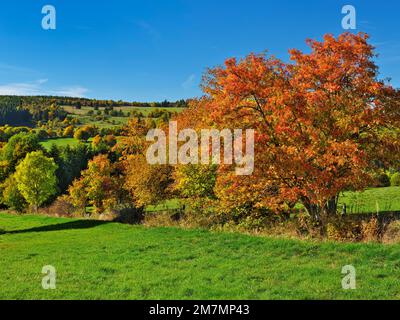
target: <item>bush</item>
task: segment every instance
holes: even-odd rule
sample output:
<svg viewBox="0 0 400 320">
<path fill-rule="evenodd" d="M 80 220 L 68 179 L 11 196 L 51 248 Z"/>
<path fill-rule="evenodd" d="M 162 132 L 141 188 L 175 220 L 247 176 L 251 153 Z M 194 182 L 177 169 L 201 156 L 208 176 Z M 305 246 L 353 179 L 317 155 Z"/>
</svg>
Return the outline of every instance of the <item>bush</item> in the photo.
<svg viewBox="0 0 400 320">
<path fill-rule="evenodd" d="M 326 225 L 326 237 L 330 240 L 346 242 L 348 241 L 352 242 L 365 241 L 363 242 L 379 241 L 381 233 L 380 228 L 381 225 L 378 220 L 376 216 L 370 216 L 363 217 L 351 216 L 339 217 L 341 216 L 334 217 L 330 217 Z"/>
<path fill-rule="evenodd" d="M 391 182 L 391 186 L 400 186 L 400 173 L 396 172 L 398 173 L 393 174 L 390 181 Z"/>
<path fill-rule="evenodd" d="M 104 215 L 109 215 L 114 218 L 111 220 L 118 222 L 132 224 L 139 224 L 143 222 L 144 218 L 144 208 L 138 208 L 131 205 L 120 205 L 122 206 L 118 206 L 113 209 L 109 209 L 105 211 Z"/>
<path fill-rule="evenodd" d="M 380 231 L 378 219 L 374 217 L 367 221 L 363 221 L 361 225 L 363 242 L 364 241 L 368 242 L 375 241 L 373 242 L 380 240 Z"/>
<path fill-rule="evenodd" d="M 393 221 L 389 223 L 389 224 L 386 228 L 385 232 L 382 238 L 382 242 L 385 243 L 400 243 L 400 222 L 398 219 L 397 221 Z"/>
<path fill-rule="evenodd" d="M 50 215 L 60 217 L 71 217 L 74 215 L 75 209 L 68 196 L 64 195 L 59 197 L 49 206 L 49 207 L 45 209 L 45 212 Z"/>
<path fill-rule="evenodd" d="M 361 224 L 355 222 L 348 219 L 341 218 L 337 218 L 327 223 L 326 230 L 326 235 L 329 241 L 330 240 L 345 242 L 347 241 L 354 242 L 361 241 L 363 236 Z"/>
<path fill-rule="evenodd" d="M 90 133 L 86 130 L 83 128 L 79 128 L 79 129 L 75 131 L 74 136 L 75 139 L 83 141 L 87 141 L 90 137 Z"/>
<path fill-rule="evenodd" d="M 383 173 L 378 175 L 377 175 L 375 179 L 374 187 L 389 187 L 391 184 L 390 178 L 387 174 Z"/>
<path fill-rule="evenodd" d="M 63 133 L 63 137 L 73 137 L 74 133 L 74 126 L 70 125 L 71 126 L 67 126 L 64 130 Z"/>
</svg>

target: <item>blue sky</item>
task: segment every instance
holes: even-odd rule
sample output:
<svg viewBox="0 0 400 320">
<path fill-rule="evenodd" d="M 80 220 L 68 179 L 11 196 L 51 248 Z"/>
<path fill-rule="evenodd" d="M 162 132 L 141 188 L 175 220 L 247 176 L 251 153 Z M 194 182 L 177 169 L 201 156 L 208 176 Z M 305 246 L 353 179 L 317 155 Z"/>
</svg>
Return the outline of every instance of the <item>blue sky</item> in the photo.
<svg viewBox="0 0 400 320">
<path fill-rule="evenodd" d="M 357 31 L 368 32 L 380 56 L 377 61 L 383 77 L 390 77 L 394 86 L 400 87 L 400 0 L 375 1 L 369 0 L 356 1 L 318 0 L 303 1 L 291 0 L 270 1 L 266 0 L 156 0 L 105 1 L 83 0 L 25 0 L 13 1 L 7 0 L 0 3 L 0 37 L 2 45 L 0 52 L 0 94 L 47 94 L 81 96 L 92 98 L 137 101 L 177 100 L 201 95 L 199 84 L 206 68 L 222 64 L 227 57 L 241 57 L 251 52 L 261 52 L 266 49 L 271 53 L 286 61 L 288 57 L 287 50 L 291 48 L 306 49 L 304 43 L 306 38 L 321 38 L 324 33 L 338 34 L 344 31 L 341 26 L 342 15 L 341 10 L 344 5 L 351 4 L 357 9 Z M 57 11 L 57 30 L 42 30 L 42 7 L 47 4 L 54 5 Z"/>
</svg>

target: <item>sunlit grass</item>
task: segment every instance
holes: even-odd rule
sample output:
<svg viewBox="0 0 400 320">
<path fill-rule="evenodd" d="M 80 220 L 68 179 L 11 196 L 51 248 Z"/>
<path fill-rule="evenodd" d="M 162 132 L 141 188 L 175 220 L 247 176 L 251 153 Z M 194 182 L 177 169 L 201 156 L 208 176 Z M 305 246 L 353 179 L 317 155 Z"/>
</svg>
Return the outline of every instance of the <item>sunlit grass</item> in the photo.
<svg viewBox="0 0 400 320">
<path fill-rule="evenodd" d="M 200 230 L 187 230 L 172 228 L 150 228 L 103 222 L 31 216 L 20 216 L 0 214 L 0 226 L 6 233 L 0 235 L 0 299 L 7 299 L 308 299 L 400 299 L 400 245 L 323 243 L 255 237 L 232 233 L 216 233 Z M 357 270 L 357 290 L 342 290 L 342 266 L 352 264 Z M 45 264 L 55 266 L 57 273 L 56 290 L 45 290 L 41 288 L 42 268 Z"/>
<path fill-rule="evenodd" d="M 347 192 L 343 193 L 339 199 L 339 209 L 343 206 L 344 202 L 346 204 L 348 213 L 380 213 L 385 212 L 400 211 L 400 187 L 389 187 L 385 188 L 377 188 L 369 189 L 363 192 Z"/>
</svg>

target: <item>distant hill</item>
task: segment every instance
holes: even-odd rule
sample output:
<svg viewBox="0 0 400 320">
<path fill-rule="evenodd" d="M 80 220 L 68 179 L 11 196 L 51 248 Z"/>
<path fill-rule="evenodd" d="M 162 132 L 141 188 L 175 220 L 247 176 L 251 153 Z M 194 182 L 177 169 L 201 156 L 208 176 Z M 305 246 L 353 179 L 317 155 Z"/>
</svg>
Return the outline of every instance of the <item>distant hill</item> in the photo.
<svg viewBox="0 0 400 320">
<path fill-rule="evenodd" d="M 52 96 L 0 96 L 0 125 L 25 126 L 29 126 L 38 120 L 46 121 L 52 118 L 58 118 L 62 120 L 68 115 L 61 106 L 71 106 L 78 109 L 82 107 L 105 108 L 127 106 L 157 108 L 182 108 L 187 107 L 188 101 L 184 99 L 173 102 L 166 101 L 158 102 L 134 102 L 107 100 L 102 100 L 83 98 Z"/>
</svg>

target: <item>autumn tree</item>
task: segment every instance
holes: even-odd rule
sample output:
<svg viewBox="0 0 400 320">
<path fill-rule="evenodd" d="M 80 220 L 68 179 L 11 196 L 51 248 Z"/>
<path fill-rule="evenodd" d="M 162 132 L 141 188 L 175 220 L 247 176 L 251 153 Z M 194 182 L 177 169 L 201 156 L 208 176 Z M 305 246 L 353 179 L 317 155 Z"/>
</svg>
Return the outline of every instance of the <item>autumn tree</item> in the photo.
<svg viewBox="0 0 400 320">
<path fill-rule="evenodd" d="M 0 169 L 0 175 L 4 179 L 11 173 L 15 171 L 15 168 L 18 163 L 25 158 L 28 153 L 39 150 L 43 150 L 39 140 L 38 136 L 32 133 L 20 132 L 20 133 L 13 135 L 2 149 L 0 155 L 1 162 Z"/>
<path fill-rule="evenodd" d="M 123 183 L 117 167 L 108 159 L 107 155 L 98 155 L 88 163 L 88 168 L 82 172 L 80 179 L 74 181 L 72 185 L 69 189 L 69 193 L 75 205 L 83 209 L 88 204 L 94 206 L 96 212 L 99 213 L 118 204 L 124 197 L 124 193 L 122 187 Z"/>
<path fill-rule="evenodd" d="M 53 195 L 57 192 L 57 181 L 55 173 L 57 166 L 52 158 L 45 157 L 42 151 L 36 151 L 28 154 L 23 161 L 20 162 L 16 169 L 14 177 L 19 191 L 26 201 L 26 202 L 32 206 L 36 212 L 38 208 L 41 205 Z"/>
<path fill-rule="evenodd" d="M 27 204 L 24 197 L 22 195 L 18 188 L 18 186 L 13 173 L 13 175 L 9 176 L 1 186 L 2 192 L 2 203 L 6 205 L 6 206 L 19 212 L 21 212 L 26 208 Z"/>
<path fill-rule="evenodd" d="M 147 205 L 151 204 L 155 204 L 167 198 L 170 194 L 170 187 L 173 181 L 172 176 L 173 171 L 171 166 L 162 164 L 156 165 L 149 164 L 146 158 L 146 153 L 149 143 L 146 139 L 146 135 L 151 127 L 142 118 L 134 118 L 129 120 L 124 132 L 124 136 L 119 140 L 114 148 L 121 155 L 120 162 L 124 176 L 124 188 L 129 194 L 134 203 L 137 208 L 143 208 Z"/>
<path fill-rule="evenodd" d="M 172 178 L 172 167 L 168 165 L 153 165 L 148 163 L 146 157 L 142 154 L 130 155 L 124 162 L 124 169 L 125 181 L 124 188 L 128 191 L 136 206 L 136 207 L 141 208 L 150 204 L 156 204 L 167 198 L 170 193 L 170 189 L 169 188 L 173 181 Z"/>
<path fill-rule="evenodd" d="M 127 124 L 124 128 L 123 135 L 120 140 L 115 146 L 114 150 L 121 154 L 121 158 L 122 160 L 131 155 L 144 154 L 146 150 L 146 144 L 145 137 L 149 130 L 147 123 L 141 118 L 132 118 L 134 119 L 129 119 Z"/>
<path fill-rule="evenodd" d="M 87 180 L 85 179 L 78 179 L 74 180 L 71 186 L 70 185 L 68 189 L 69 195 L 69 199 L 72 204 L 75 208 L 79 209 L 82 214 L 85 215 L 86 213 L 86 208 L 89 204 L 89 200 L 86 189 L 87 189 Z"/>
<path fill-rule="evenodd" d="M 252 54 L 241 60 L 228 59 L 223 66 L 209 70 L 204 78 L 203 87 L 206 96 L 197 102 L 208 116 L 201 120 L 208 126 L 210 122 L 217 128 L 250 128 L 255 130 L 255 170 L 251 176 L 236 176 L 232 166 L 220 166 L 215 190 L 218 197 L 227 207 L 245 204 L 255 208 L 268 208 L 277 212 L 291 208 L 296 202 L 301 202 L 312 217 L 319 219 L 322 214 L 336 214 L 339 192 L 346 190 L 360 190 L 368 186 L 376 169 L 376 160 L 389 164 L 399 152 L 399 95 L 391 86 L 377 79 L 378 71 L 374 61 L 374 48 L 367 42 L 368 36 L 364 34 L 355 35 L 346 33 L 336 38 L 327 34 L 323 41 L 307 40 L 311 53 L 304 53 L 298 50 L 290 50 L 292 64 L 285 64 L 276 58 Z"/>
<path fill-rule="evenodd" d="M 206 165 L 198 164 L 196 165 L 190 164 L 188 165 L 180 165 L 175 168 L 175 172 L 174 177 L 176 182 L 173 188 L 178 191 L 180 195 L 184 198 L 215 198 L 214 190 L 216 182 L 217 172 L 217 165 Z"/>
<path fill-rule="evenodd" d="M 63 137 L 73 137 L 74 135 L 74 126 L 72 125 L 70 125 L 66 127 L 63 132 Z"/>
<path fill-rule="evenodd" d="M 80 128 L 76 130 L 74 134 L 74 138 L 81 141 L 85 142 L 86 141 L 90 138 L 90 134 L 89 131 L 84 128 Z"/>
<path fill-rule="evenodd" d="M 99 147 L 102 142 L 102 137 L 100 135 L 96 135 L 92 140 L 92 147 L 95 149 L 99 148 Z"/>
</svg>

